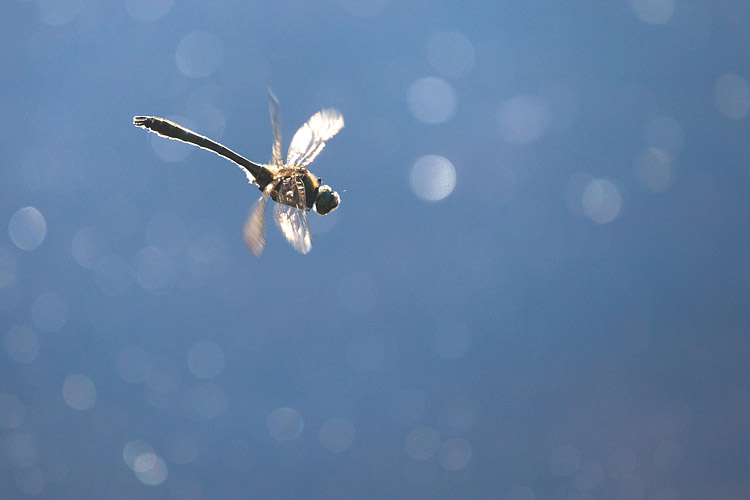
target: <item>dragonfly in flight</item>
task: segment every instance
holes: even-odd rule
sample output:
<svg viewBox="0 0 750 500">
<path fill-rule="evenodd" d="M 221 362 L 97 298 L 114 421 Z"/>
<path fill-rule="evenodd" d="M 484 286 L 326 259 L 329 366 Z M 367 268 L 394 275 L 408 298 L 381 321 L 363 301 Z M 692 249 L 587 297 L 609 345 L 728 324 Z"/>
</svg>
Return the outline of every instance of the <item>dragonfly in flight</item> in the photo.
<svg viewBox="0 0 750 500">
<path fill-rule="evenodd" d="M 324 109 L 314 114 L 294 135 L 288 150 L 286 162 L 282 160 L 281 131 L 281 118 L 279 102 L 269 88 L 269 104 L 273 136 L 271 164 L 255 164 L 221 144 L 166 119 L 149 116 L 135 116 L 133 122 L 135 126 L 147 129 L 161 136 L 189 143 L 211 151 L 232 161 L 244 169 L 249 181 L 260 188 L 262 195 L 246 220 L 243 231 L 243 237 L 248 249 L 258 258 L 265 245 L 265 218 L 266 207 L 269 199 L 274 201 L 273 217 L 276 225 L 294 249 L 304 255 L 311 250 L 312 240 L 306 213 L 314 208 L 319 215 L 325 215 L 337 208 L 340 203 L 340 196 L 327 185 L 322 184 L 321 178 L 315 176 L 306 168 L 323 149 L 326 143 L 344 127 L 343 115 L 337 109 Z"/>
</svg>

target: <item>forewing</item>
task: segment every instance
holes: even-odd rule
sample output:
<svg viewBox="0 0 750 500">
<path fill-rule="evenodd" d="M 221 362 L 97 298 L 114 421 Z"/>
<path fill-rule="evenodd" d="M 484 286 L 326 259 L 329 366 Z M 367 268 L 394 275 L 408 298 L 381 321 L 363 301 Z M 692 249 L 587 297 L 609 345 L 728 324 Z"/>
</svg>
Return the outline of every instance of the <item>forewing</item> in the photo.
<svg viewBox="0 0 750 500">
<path fill-rule="evenodd" d="M 307 166 L 321 152 L 324 147 L 326 142 L 342 129 L 344 125 L 344 121 L 343 117 L 339 111 L 335 109 L 324 109 L 311 117 L 295 134 L 289 148 L 286 164 L 290 166 Z"/>
<path fill-rule="evenodd" d="M 282 129 L 280 107 L 279 103 L 276 97 L 273 93 L 270 88 L 268 88 L 269 100 L 269 106 L 272 126 L 273 136 L 272 156 L 271 163 L 274 165 L 279 166 L 283 165 L 281 139 Z"/>
<path fill-rule="evenodd" d="M 266 232 L 265 223 L 265 216 L 266 206 L 269 199 L 269 188 L 263 194 L 252 211 L 248 216 L 243 229 L 243 238 L 247 247 L 255 257 L 259 257 L 262 252 L 265 245 L 265 236 Z"/>
<path fill-rule="evenodd" d="M 303 254 L 308 253 L 312 247 L 312 239 L 305 211 L 301 209 L 277 203 L 274 206 L 274 221 L 281 232 L 295 250 Z"/>
</svg>

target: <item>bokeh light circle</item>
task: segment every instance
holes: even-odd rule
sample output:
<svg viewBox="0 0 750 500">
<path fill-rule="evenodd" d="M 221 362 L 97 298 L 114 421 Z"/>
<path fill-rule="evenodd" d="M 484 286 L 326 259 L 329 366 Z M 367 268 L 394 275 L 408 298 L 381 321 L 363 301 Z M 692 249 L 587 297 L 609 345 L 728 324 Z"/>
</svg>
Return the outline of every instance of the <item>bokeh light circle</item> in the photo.
<svg viewBox="0 0 750 500">
<path fill-rule="evenodd" d="M 62 391 L 63 398 L 68 406 L 77 410 L 87 410 L 94 406 L 96 398 L 96 391 L 95 386 L 92 380 L 84 375 L 78 374 L 73 374 L 66 378 L 63 384 Z"/>
<path fill-rule="evenodd" d="M 8 230 L 11 240 L 18 248 L 29 251 L 38 247 L 44 240 L 47 231 L 46 222 L 43 216 L 36 208 L 30 206 L 18 210 L 11 218 L 9 223 Z"/>
<path fill-rule="evenodd" d="M 619 215 L 622 204 L 622 196 L 619 189 L 613 182 L 606 179 L 594 179 L 588 184 L 583 193 L 582 201 L 581 201 L 584 213 L 591 219 L 600 224 L 604 224 L 612 221 Z"/>
<path fill-rule="evenodd" d="M 295 409 L 287 407 L 282 407 L 274 410 L 267 416 L 267 427 L 269 432 L 273 439 L 282 442 L 290 441 L 296 439 L 301 433 L 304 426 L 302 417 Z"/>
<path fill-rule="evenodd" d="M 452 163 L 447 159 L 438 155 L 427 155 L 418 159 L 411 168 L 409 179 L 411 188 L 415 195 L 424 200 L 429 201 L 439 201 L 451 194 L 456 184 L 456 172 Z"/>
<path fill-rule="evenodd" d="M 499 129 L 501 138 L 506 142 L 514 144 L 527 144 L 536 140 L 543 136 L 551 124 L 551 114 L 546 104 L 539 96 L 518 96 L 502 102 L 498 114 Z"/>
<path fill-rule="evenodd" d="M 406 100 L 410 111 L 415 118 L 422 122 L 430 124 L 436 124 L 445 122 L 454 114 L 456 107 L 456 99 L 455 92 L 450 84 L 442 79 L 434 77 L 427 77 L 418 80 L 411 84 L 407 92 Z"/>
</svg>

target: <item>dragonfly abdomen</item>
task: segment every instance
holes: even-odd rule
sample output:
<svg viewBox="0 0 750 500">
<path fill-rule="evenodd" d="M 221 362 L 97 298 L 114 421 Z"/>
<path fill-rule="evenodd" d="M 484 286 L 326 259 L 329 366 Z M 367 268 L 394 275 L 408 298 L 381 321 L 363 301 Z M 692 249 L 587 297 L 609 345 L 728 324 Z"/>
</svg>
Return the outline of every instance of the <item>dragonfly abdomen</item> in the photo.
<svg viewBox="0 0 750 500">
<path fill-rule="evenodd" d="M 230 160 L 244 168 L 248 171 L 262 188 L 270 181 L 270 174 L 263 166 L 250 161 L 221 144 L 194 132 L 169 120 L 157 117 L 147 116 L 137 116 L 132 120 L 135 126 L 150 130 L 162 136 L 195 145 L 213 152 Z"/>
</svg>

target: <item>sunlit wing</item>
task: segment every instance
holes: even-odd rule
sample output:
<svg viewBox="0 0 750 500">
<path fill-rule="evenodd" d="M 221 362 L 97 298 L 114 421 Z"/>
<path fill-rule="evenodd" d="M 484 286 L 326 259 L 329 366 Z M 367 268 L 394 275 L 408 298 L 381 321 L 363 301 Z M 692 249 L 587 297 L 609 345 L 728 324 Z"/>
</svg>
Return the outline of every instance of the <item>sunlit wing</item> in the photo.
<svg viewBox="0 0 750 500">
<path fill-rule="evenodd" d="M 344 127 L 344 119 L 340 112 L 334 109 L 324 109 L 311 117 L 295 134 L 290 145 L 286 165 L 303 166 L 307 166 L 323 149 L 326 141 L 330 139 Z"/>
<path fill-rule="evenodd" d="M 312 247 L 312 239 L 305 211 L 291 206 L 276 203 L 274 206 L 274 221 L 281 232 L 294 249 L 303 254 L 308 253 Z"/>
<path fill-rule="evenodd" d="M 303 254 L 308 253 L 312 247 L 312 239 L 305 211 L 305 192 L 304 185 L 300 176 L 290 176 L 282 180 L 278 187 L 278 199 L 274 206 L 274 220 L 278 228 L 295 250 Z"/>
<path fill-rule="evenodd" d="M 269 106 L 272 125 L 273 137 L 272 156 L 271 163 L 274 165 L 279 166 L 283 165 L 281 139 L 282 129 L 280 107 L 279 103 L 276 97 L 272 92 L 270 88 L 268 88 L 269 100 Z"/>
<path fill-rule="evenodd" d="M 255 257 L 259 257 L 262 252 L 265 245 L 265 236 L 266 232 L 265 223 L 265 213 L 267 203 L 270 197 L 269 194 L 271 189 L 269 186 L 265 191 L 248 217 L 243 228 L 243 238 L 247 247 Z"/>
</svg>

